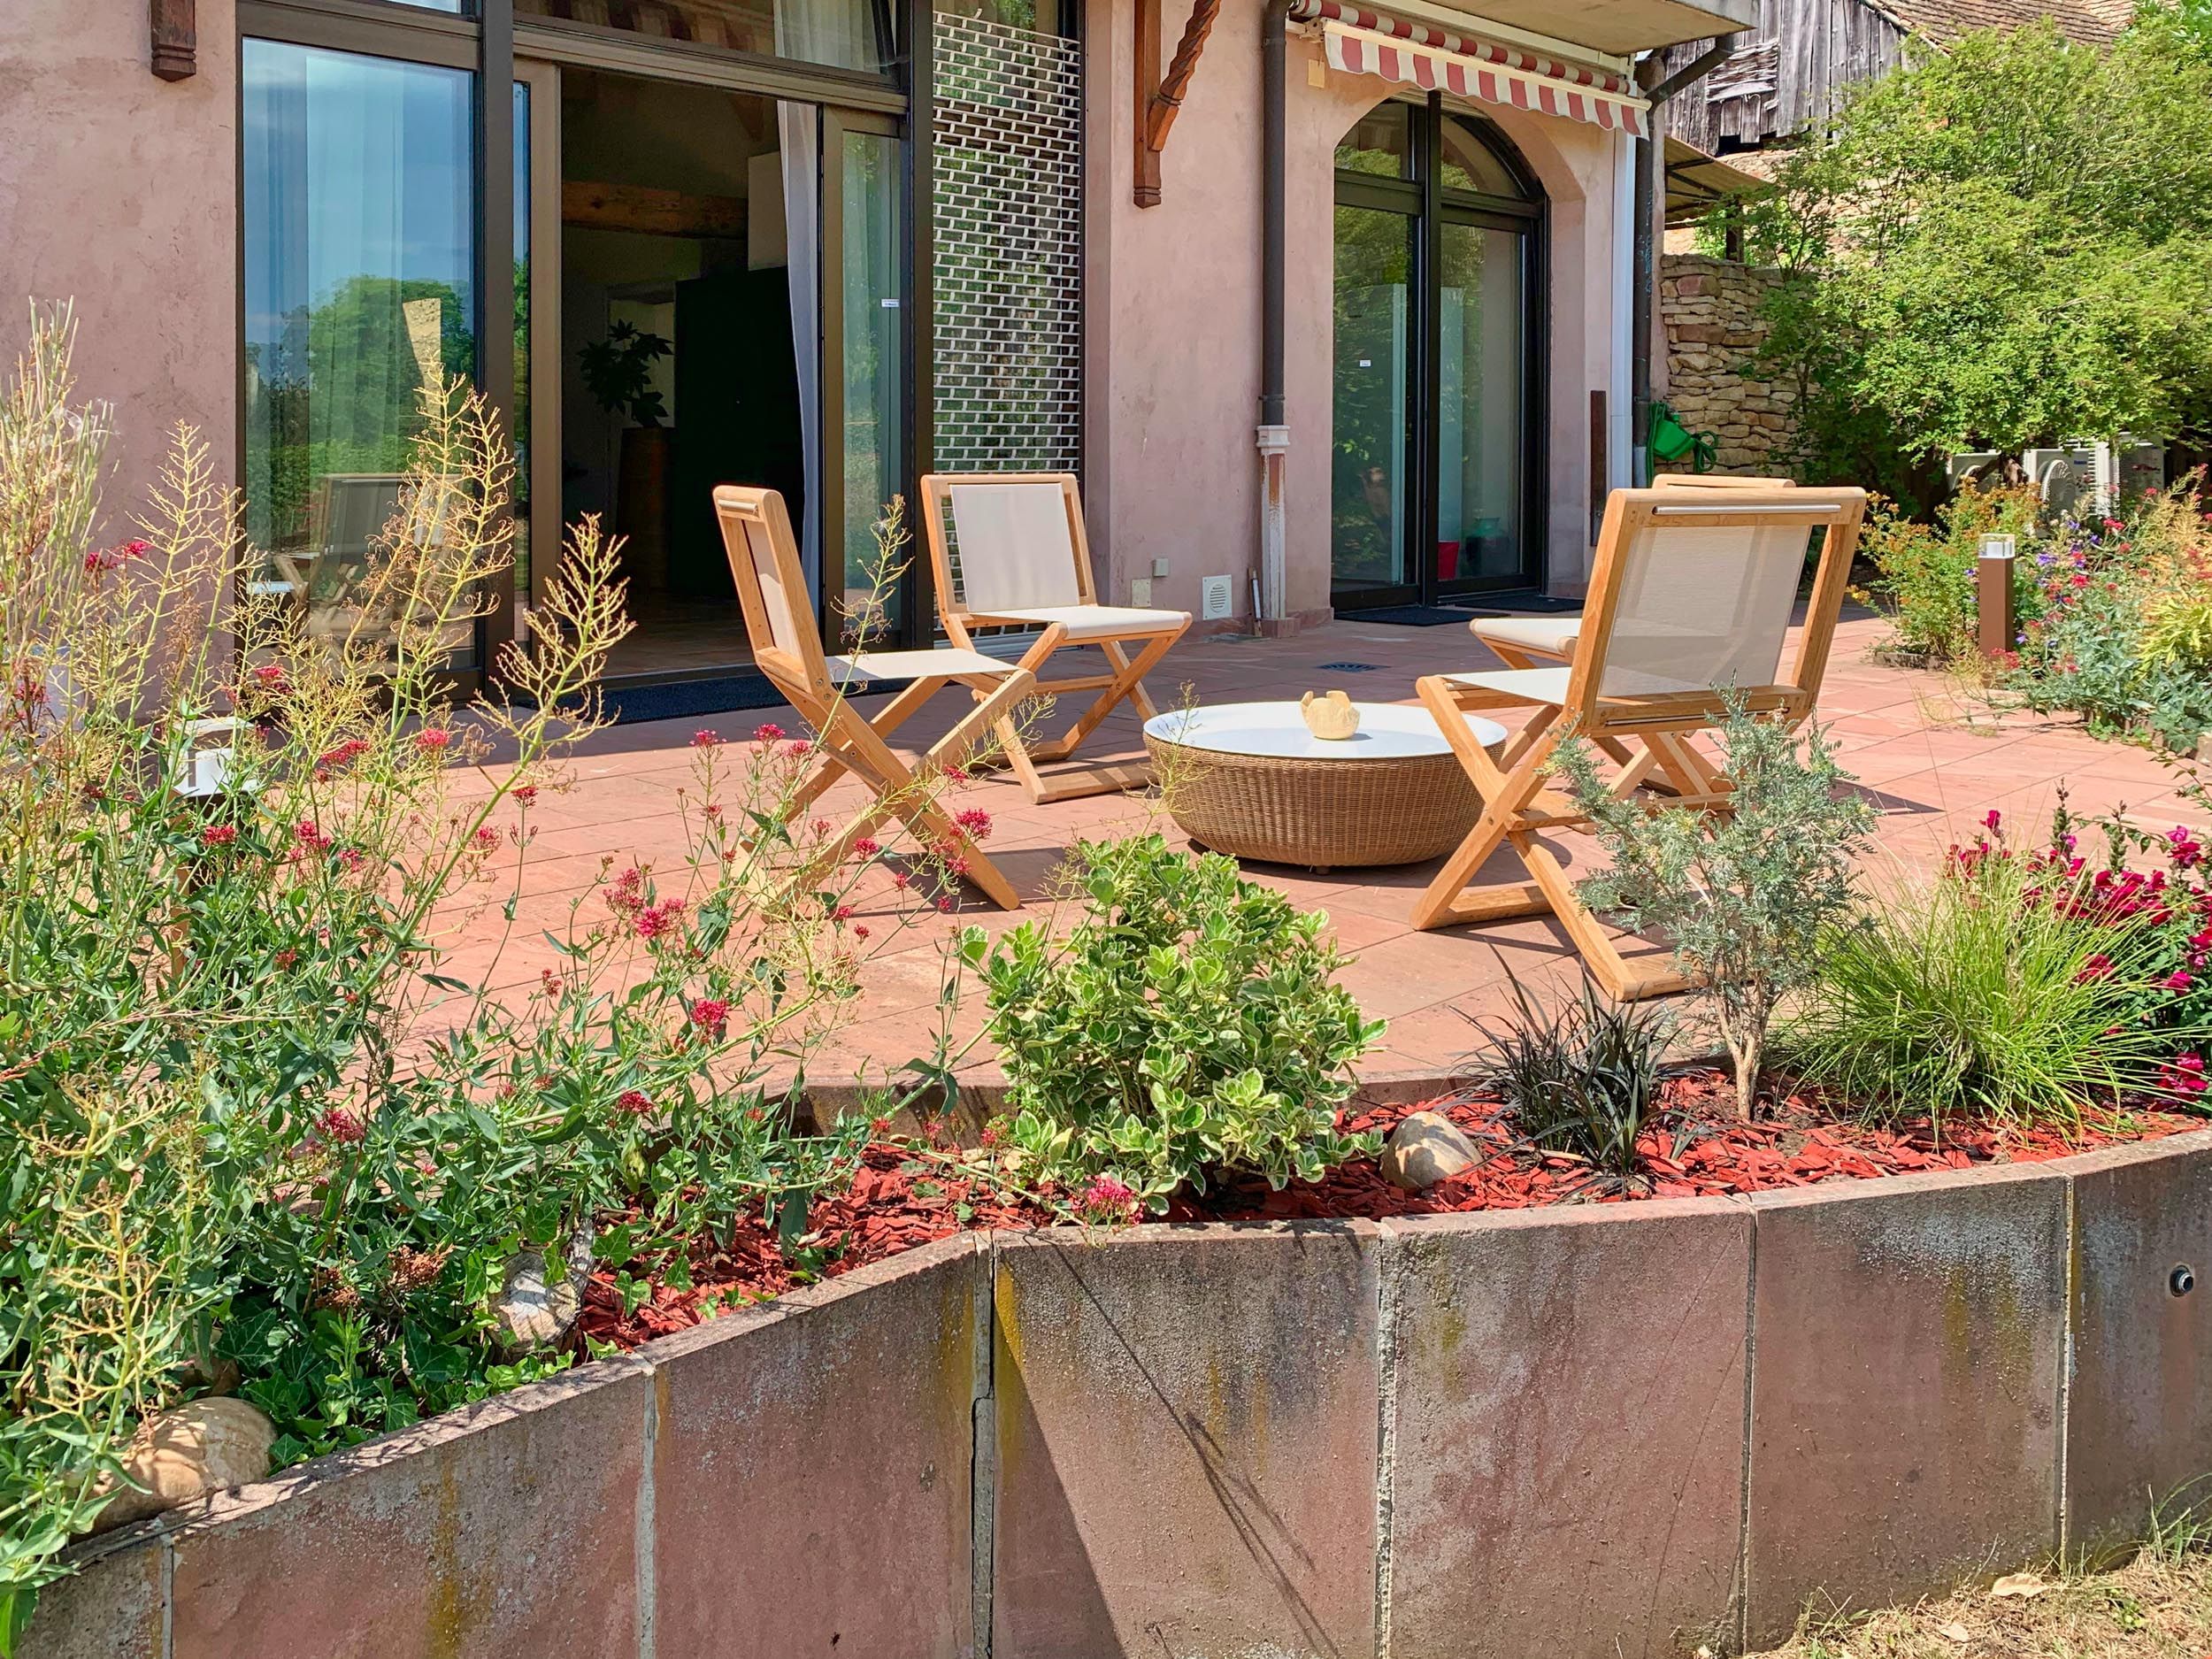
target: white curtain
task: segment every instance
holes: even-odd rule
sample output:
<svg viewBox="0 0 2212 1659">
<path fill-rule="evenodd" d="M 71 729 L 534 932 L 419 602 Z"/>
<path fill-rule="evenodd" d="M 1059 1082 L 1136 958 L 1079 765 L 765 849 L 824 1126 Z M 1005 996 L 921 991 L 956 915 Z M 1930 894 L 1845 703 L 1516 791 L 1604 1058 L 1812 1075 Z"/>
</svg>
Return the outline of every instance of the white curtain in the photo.
<svg viewBox="0 0 2212 1659">
<path fill-rule="evenodd" d="M 821 443 L 819 399 L 818 167 L 819 164 L 818 110 L 811 104 L 779 101 L 778 114 L 783 184 L 787 273 L 799 403 L 805 490 L 801 534 L 803 565 L 810 592 L 819 595 L 821 576 Z M 778 53 L 787 57 L 804 57 L 787 37 L 796 26 L 786 7 L 779 6 L 776 23 Z"/>
</svg>

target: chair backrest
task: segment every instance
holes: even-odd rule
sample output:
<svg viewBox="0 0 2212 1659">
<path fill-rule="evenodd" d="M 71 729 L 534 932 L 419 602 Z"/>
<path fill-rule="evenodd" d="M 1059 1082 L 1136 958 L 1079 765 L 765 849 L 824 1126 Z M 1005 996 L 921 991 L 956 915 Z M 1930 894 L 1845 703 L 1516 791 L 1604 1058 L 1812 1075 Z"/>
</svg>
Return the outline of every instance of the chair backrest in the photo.
<svg viewBox="0 0 2212 1659">
<path fill-rule="evenodd" d="M 1093 586 L 1076 478 L 1071 474 L 938 474 L 925 475 L 920 481 L 925 525 L 941 610 L 961 617 L 1094 603 Z"/>
<path fill-rule="evenodd" d="M 780 493 L 772 489 L 722 485 L 713 490 L 713 500 L 757 668 L 788 695 L 795 684 L 824 699 L 831 694 L 827 664 L 813 618 L 791 522 Z"/>
<path fill-rule="evenodd" d="M 1570 707 L 1586 714 L 1600 699 L 1657 699 L 1692 718 L 1716 713 L 1721 705 L 1717 687 L 1733 687 L 1749 695 L 1754 706 L 1801 712 L 1817 693 L 1866 503 L 1863 490 L 1774 488 L 1697 489 L 1677 487 L 1617 491 L 1609 498 L 1568 698 Z M 1781 654 L 1815 534 L 1822 535 L 1821 554 L 1796 661 L 1785 674 Z"/>
<path fill-rule="evenodd" d="M 1650 487 L 1655 488 L 1756 489 L 1795 488 L 1794 480 L 1747 475 L 1661 472 L 1651 477 Z"/>
</svg>

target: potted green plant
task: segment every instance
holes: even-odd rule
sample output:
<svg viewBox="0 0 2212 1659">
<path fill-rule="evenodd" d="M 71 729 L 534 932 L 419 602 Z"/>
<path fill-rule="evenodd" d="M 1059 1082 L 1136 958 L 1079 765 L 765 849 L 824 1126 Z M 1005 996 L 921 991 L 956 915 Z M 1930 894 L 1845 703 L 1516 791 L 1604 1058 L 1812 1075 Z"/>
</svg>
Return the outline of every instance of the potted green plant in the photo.
<svg viewBox="0 0 2212 1659">
<path fill-rule="evenodd" d="M 673 429 L 664 424 L 667 410 L 660 391 L 651 384 L 652 364 L 673 352 L 670 341 L 623 320 L 611 324 L 606 339 L 584 344 L 580 354 L 581 372 L 588 392 L 607 413 L 632 423 L 622 431 L 615 509 L 615 526 L 626 541 L 626 562 L 634 580 L 648 591 L 661 592 L 666 586 L 668 558 L 668 511 Z"/>
</svg>

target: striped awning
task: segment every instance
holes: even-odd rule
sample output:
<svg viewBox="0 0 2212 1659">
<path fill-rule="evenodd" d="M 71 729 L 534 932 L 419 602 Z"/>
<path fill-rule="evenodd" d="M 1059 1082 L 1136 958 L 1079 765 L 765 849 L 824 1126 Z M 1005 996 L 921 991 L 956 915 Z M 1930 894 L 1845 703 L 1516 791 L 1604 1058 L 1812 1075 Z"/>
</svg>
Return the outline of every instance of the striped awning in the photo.
<svg viewBox="0 0 2212 1659">
<path fill-rule="evenodd" d="M 1292 0 L 1290 16 L 1319 26 L 1326 61 L 1332 68 L 1578 121 L 1645 138 L 1648 104 L 1625 78 L 1615 73 L 1425 24 L 1406 22 L 1336 0 Z"/>
</svg>

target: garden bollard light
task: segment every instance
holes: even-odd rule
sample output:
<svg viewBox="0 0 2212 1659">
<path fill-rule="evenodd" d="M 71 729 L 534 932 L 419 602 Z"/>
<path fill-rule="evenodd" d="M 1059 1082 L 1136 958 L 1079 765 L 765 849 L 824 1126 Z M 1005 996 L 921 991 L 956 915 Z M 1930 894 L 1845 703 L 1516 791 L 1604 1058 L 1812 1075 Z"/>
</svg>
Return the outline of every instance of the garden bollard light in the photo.
<svg viewBox="0 0 2212 1659">
<path fill-rule="evenodd" d="M 1999 659 L 2016 649 L 2013 580 L 2016 541 L 2012 534 L 1991 534 L 1981 536 L 1977 567 L 1978 643 L 1981 655 L 1989 659 Z"/>
</svg>

